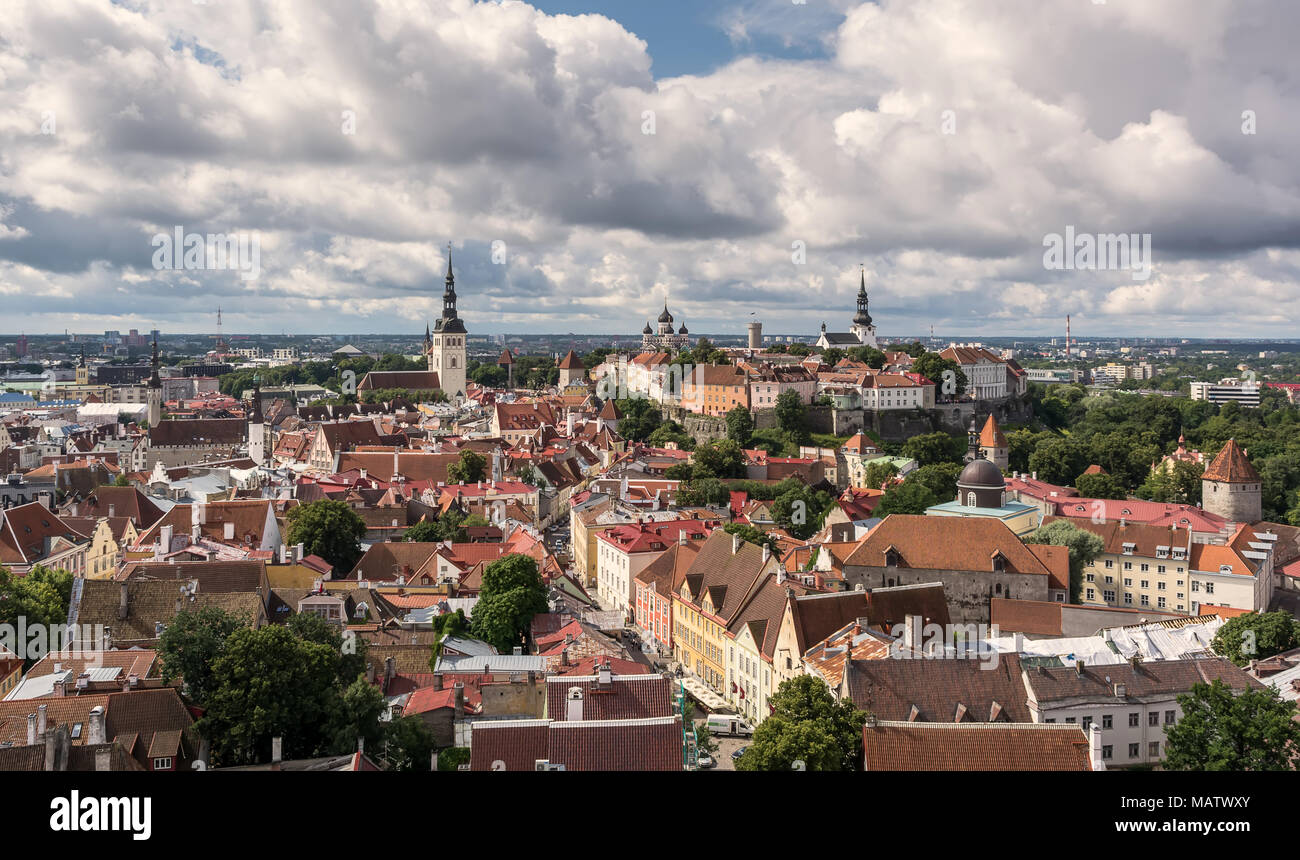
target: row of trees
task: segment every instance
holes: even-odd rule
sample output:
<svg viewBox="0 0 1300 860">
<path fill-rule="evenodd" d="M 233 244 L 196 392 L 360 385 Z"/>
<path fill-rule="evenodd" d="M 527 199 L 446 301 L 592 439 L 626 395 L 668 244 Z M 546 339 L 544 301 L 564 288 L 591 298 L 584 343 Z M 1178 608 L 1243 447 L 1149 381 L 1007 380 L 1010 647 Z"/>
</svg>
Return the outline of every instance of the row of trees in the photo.
<svg viewBox="0 0 1300 860">
<path fill-rule="evenodd" d="M 1084 387 L 1076 385 L 1031 386 L 1031 400 L 1045 430 L 1016 429 L 1008 432 L 1009 469 L 1037 473 L 1040 480 L 1074 486 L 1100 497 L 1119 498 L 1129 494 L 1154 501 L 1200 503 L 1202 465 L 1180 462 L 1167 472 L 1152 473 L 1152 466 L 1176 448 L 1181 433 L 1189 446 L 1212 458 L 1231 437 L 1244 447 L 1261 477 L 1264 518 L 1300 525 L 1300 409 L 1272 390 L 1264 390 L 1259 409 L 1242 408 L 1236 402 L 1219 405 L 1189 399 L 1116 392 L 1087 397 Z M 1080 477 L 1091 464 L 1100 465 L 1108 475 Z"/>
</svg>

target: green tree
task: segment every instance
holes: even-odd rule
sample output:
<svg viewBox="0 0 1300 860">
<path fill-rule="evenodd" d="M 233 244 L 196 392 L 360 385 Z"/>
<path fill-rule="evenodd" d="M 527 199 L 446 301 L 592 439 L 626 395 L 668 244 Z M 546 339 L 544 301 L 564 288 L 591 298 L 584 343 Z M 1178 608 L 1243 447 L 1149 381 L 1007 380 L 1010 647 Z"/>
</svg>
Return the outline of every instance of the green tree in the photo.
<svg viewBox="0 0 1300 860">
<path fill-rule="evenodd" d="M 748 409 L 742 406 L 736 406 L 726 414 L 727 438 L 743 448 L 748 444 L 755 427 L 752 415 Z"/>
<path fill-rule="evenodd" d="M 362 555 L 360 542 L 367 530 L 365 522 L 345 501 L 322 500 L 291 508 L 288 514 L 288 541 L 290 545 L 303 544 L 306 553 L 321 557 L 342 571 L 351 571 Z"/>
<path fill-rule="evenodd" d="M 769 699 L 773 712 L 755 731 L 752 743 L 737 763 L 737 769 L 747 771 L 790 771 L 795 760 L 803 760 L 806 770 L 851 771 L 860 769 L 862 753 L 862 730 L 867 715 L 847 699 L 837 701 L 821 679 L 810 675 L 801 675 L 782 683 Z"/>
<path fill-rule="evenodd" d="M 679 485 L 677 495 L 678 506 L 689 507 L 726 504 L 729 500 L 729 488 L 715 477 L 693 478 Z"/>
<path fill-rule="evenodd" d="M 923 466 L 915 470 L 906 477 L 905 481 L 922 485 L 941 501 L 953 500 L 956 495 L 956 482 L 963 468 L 962 464 L 951 462 L 943 462 Z"/>
<path fill-rule="evenodd" d="M 485 457 L 472 450 L 467 449 L 460 452 L 459 459 L 447 467 L 448 479 L 453 483 L 468 484 L 486 480 L 488 476 L 488 463 Z"/>
<path fill-rule="evenodd" d="M 394 721 L 391 725 L 387 736 L 386 759 L 391 770 L 402 772 L 429 772 L 433 753 L 437 748 L 433 734 L 419 715 L 410 715 Z"/>
<path fill-rule="evenodd" d="M 943 431 L 910 437 L 902 447 L 902 455 L 915 460 L 920 467 L 938 463 L 960 461 L 964 448 L 958 440 Z"/>
<path fill-rule="evenodd" d="M 1067 485 L 1087 467 L 1086 457 L 1079 445 L 1065 438 L 1055 438 L 1039 444 L 1030 456 L 1028 464 L 1030 471 L 1037 474 L 1039 480 L 1058 485 Z"/>
<path fill-rule="evenodd" d="M 235 631 L 249 625 L 249 619 L 235 616 L 214 606 L 194 610 L 183 610 L 175 615 L 160 637 L 158 650 L 162 665 L 162 681 L 168 685 L 179 678 L 184 680 L 184 690 L 191 701 L 200 706 L 205 704 L 217 685 L 214 673 L 214 665 L 224 651 L 227 639 Z"/>
<path fill-rule="evenodd" d="M 1251 612 L 1228 619 L 1216 633 L 1212 643 L 1214 652 L 1228 658 L 1237 666 L 1245 666 L 1253 659 L 1265 659 L 1274 655 L 1300 646 L 1300 623 L 1289 612 L 1279 610 L 1272 612 Z"/>
<path fill-rule="evenodd" d="M 13 577 L 8 567 L 0 567 L 0 624 L 18 627 L 25 623 L 28 628 L 37 625 L 52 627 L 64 624 L 67 620 L 73 577 L 68 571 L 62 569 L 54 570 L 38 564 L 31 569 L 26 576 L 21 578 Z M 36 661 L 30 656 L 26 662 L 28 667 Z"/>
<path fill-rule="evenodd" d="M 1025 538 L 1025 542 L 1031 544 L 1046 544 L 1067 547 L 1069 555 L 1069 572 L 1070 602 L 1077 603 L 1082 586 L 1083 569 L 1100 555 L 1106 546 L 1100 537 L 1065 520 L 1058 520 L 1049 524 L 1041 526 Z"/>
<path fill-rule="evenodd" d="M 904 483 L 892 487 L 885 492 L 873 512 L 876 517 L 883 517 L 893 514 L 924 514 L 927 509 L 939 503 L 940 499 L 924 485 L 920 483 L 904 481 Z"/>
<path fill-rule="evenodd" d="M 789 434 L 802 442 L 806 441 L 808 435 L 807 418 L 808 409 L 797 391 L 788 390 L 778 395 L 775 405 L 775 410 L 778 427 L 782 432 Z"/>
<path fill-rule="evenodd" d="M 739 537 L 743 540 L 761 547 L 766 546 L 775 554 L 779 549 L 776 538 L 751 525 L 744 523 L 735 522 L 724 525 L 723 530 L 727 533 Z"/>
<path fill-rule="evenodd" d="M 634 397 L 616 401 L 616 405 L 623 416 L 618 425 L 620 435 L 629 441 L 644 442 L 662 421 L 658 406 L 652 401 L 643 397 Z"/>
<path fill-rule="evenodd" d="M 313 613 L 296 613 L 287 620 L 286 626 L 301 640 L 327 646 L 337 657 L 337 675 L 342 684 L 346 685 L 365 674 L 367 645 L 365 641 L 356 636 L 346 637 L 341 628 L 328 622 L 320 616 Z"/>
<path fill-rule="evenodd" d="M 893 462 L 885 458 L 879 458 L 868 462 L 864 471 L 863 487 L 878 489 L 887 481 L 895 477 L 898 473 L 899 469 Z"/>
<path fill-rule="evenodd" d="M 240 628 L 231 633 L 213 667 L 214 688 L 208 697 L 205 714 L 196 725 L 199 732 L 211 741 L 214 762 L 224 765 L 249 764 L 269 759 L 272 737 L 282 737 L 284 758 L 310 757 L 330 752 L 342 715 L 341 690 L 337 672 L 337 659 L 328 646 L 299 639 L 287 627 L 271 626 L 258 629 Z"/>
<path fill-rule="evenodd" d="M 442 654 L 444 643 L 447 637 L 460 635 L 470 631 L 470 623 L 464 614 L 463 610 L 458 608 L 453 612 L 442 613 L 433 617 L 431 623 L 432 630 L 435 636 L 434 642 L 431 648 L 431 655 L 429 663 L 431 671 L 436 670 L 438 660 Z"/>
<path fill-rule="evenodd" d="M 729 439 L 709 441 L 697 447 L 692 456 L 694 470 L 693 475 L 698 477 L 743 478 L 747 475 L 743 451 L 737 443 Z"/>
<path fill-rule="evenodd" d="M 664 421 L 647 438 L 647 444 L 656 447 L 668 447 L 670 443 L 683 450 L 689 450 L 694 447 L 694 440 L 681 425 L 674 421 Z"/>
<path fill-rule="evenodd" d="M 912 367 L 913 372 L 920 374 L 936 384 L 936 399 L 944 401 L 963 394 L 967 389 L 968 381 L 959 364 L 936 353 L 927 352 L 914 359 Z M 944 375 L 951 372 L 951 376 Z"/>
<path fill-rule="evenodd" d="M 359 740 L 364 743 L 364 747 L 373 757 L 381 748 L 381 743 L 387 733 L 379 719 L 386 709 L 385 697 L 379 687 L 366 682 L 365 677 L 357 677 L 344 688 L 332 722 L 333 736 L 330 748 L 337 755 L 357 750 Z"/>
<path fill-rule="evenodd" d="M 113 486 L 120 487 L 130 487 L 131 485 L 130 479 L 124 474 L 120 474 L 113 480 Z"/>
<path fill-rule="evenodd" d="M 806 487 L 800 487 L 784 492 L 775 499 L 771 507 L 772 516 L 778 526 L 800 540 L 806 540 L 816 532 L 822 519 L 822 506 L 814 493 Z"/>
<path fill-rule="evenodd" d="M 1164 768 L 1171 770 L 1200 771 L 1293 771 L 1297 769 L 1296 751 L 1300 748 L 1300 723 L 1295 722 L 1296 704 L 1281 699 L 1274 688 L 1249 689 L 1236 693 L 1218 678 L 1210 684 L 1195 683 L 1189 693 L 1177 696 L 1183 715 L 1175 725 L 1166 730 Z"/>
<path fill-rule="evenodd" d="M 498 559 L 485 569 L 479 599 L 471 612 L 471 630 L 475 637 L 491 644 L 503 653 L 508 653 L 520 643 L 528 631 L 534 615 L 548 611 L 547 590 L 533 558 L 519 554 L 510 554 Z"/>
<path fill-rule="evenodd" d="M 1075 487 L 1082 498 L 1110 499 L 1124 499 L 1127 495 L 1126 491 L 1112 475 L 1103 473 L 1096 473 L 1092 474 L 1082 474 L 1075 480 Z"/>
</svg>

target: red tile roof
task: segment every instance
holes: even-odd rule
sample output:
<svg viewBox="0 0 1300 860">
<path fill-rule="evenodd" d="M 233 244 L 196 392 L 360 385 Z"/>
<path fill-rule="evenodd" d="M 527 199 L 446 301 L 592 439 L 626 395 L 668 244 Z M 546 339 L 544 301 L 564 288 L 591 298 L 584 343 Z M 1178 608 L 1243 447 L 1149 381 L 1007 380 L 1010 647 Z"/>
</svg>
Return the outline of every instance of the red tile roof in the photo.
<svg viewBox="0 0 1300 860">
<path fill-rule="evenodd" d="M 1021 723 L 1015 724 L 922 724 L 903 722 L 878 722 L 864 727 L 864 770 L 871 771 L 1086 771 L 1092 770 L 1088 738 L 1078 725 Z"/>
</svg>

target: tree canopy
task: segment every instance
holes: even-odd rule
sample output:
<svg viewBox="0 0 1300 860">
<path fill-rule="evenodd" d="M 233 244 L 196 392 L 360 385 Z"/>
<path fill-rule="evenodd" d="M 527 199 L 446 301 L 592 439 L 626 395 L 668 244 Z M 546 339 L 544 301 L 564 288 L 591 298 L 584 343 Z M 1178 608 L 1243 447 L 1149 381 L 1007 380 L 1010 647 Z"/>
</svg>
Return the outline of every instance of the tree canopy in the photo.
<svg viewBox="0 0 1300 860">
<path fill-rule="evenodd" d="M 1252 689 L 1236 692 L 1216 678 L 1211 684 L 1195 683 L 1189 693 L 1177 696 L 1183 714 L 1176 724 L 1166 730 L 1164 768 L 1171 770 L 1207 771 L 1293 771 L 1297 769 L 1296 751 L 1300 748 L 1300 723 L 1295 722 L 1296 704 L 1281 699 L 1273 688 Z"/>
<path fill-rule="evenodd" d="M 303 543 L 306 554 L 314 554 L 329 562 L 342 572 L 350 571 L 362 555 L 361 540 L 368 530 L 364 521 L 345 501 L 322 500 L 291 508 L 288 514 L 288 544 Z"/>
<path fill-rule="evenodd" d="M 847 699 L 836 701 L 820 677 L 801 675 L 781 683 L 768 700 L 774 711 L 758 727 L 749 746 L 737 763 L 737 771 L 790 771 L 798 759 L 808 771 L 852 771 L 860 769 L 862 750 L 862 730 L 867 715 Z"/>
</svg>

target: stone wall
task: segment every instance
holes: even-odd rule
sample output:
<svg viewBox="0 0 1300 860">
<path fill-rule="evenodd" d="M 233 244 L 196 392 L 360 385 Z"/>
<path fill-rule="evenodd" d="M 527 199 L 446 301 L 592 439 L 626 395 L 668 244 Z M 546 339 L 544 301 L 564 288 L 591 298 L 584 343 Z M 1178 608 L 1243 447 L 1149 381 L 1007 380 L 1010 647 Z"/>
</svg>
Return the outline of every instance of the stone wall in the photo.
<svg viewBox="0 0 1300 860">
<path fill-rule="evenodd" d="M 990 619 L 990 598 L 997 597 L 1016 599 L 1046 601 L 1050 599 L 1048 576 L 1041 574 L 1022 574 L 1013 572 L 975 571 L 948 569 L 938 570 L 845 565 L 844 576 L 853 585 L 862 584 L 866 589 L 919 584 L 939 581 L 943 583 L 952 624 L 988 623 Z"/>
</svg>

